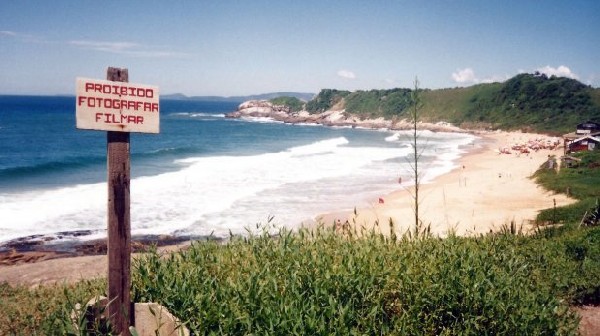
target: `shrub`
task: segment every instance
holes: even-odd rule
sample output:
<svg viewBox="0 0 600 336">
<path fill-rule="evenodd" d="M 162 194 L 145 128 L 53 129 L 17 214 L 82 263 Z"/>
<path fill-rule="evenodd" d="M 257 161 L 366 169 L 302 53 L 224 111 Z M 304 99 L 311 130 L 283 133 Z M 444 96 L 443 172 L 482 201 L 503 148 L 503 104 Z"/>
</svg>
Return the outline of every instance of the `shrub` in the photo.
<svg viewBox="0 0 600 336">
<path fill-rule="evenodd" d="M 447 239 L 427 238 L 416 240 L 403 239 L 400 243 L 375 234 L 357 240 L 323 231 L 295 235 L 283 231 L 273 239 L 267 235 L 236 240 L 223 246 L 213 242 L 196 243 L 188 250 L 162 259 L 156 252 L 137 262 L 134 283 L 135 298 L 141 301 L 157 301 L 166 306 L 176 315 L 184 318 L 187 326 L 197 334 L 349 334 L 511 334 L 575 334 L 577 319 L 568 309 L 567 302 L 576 296 L 567 290 L 570 284 L 577 285 L 568 279 L 582 261 L 569 259 L 567 250 L 557 256 L 547 254 L 538 241 L 557 241 L 553 246 L 559 250 L 562 242 L 556 238 L 514 236 L 509 234 L 474 238 L 451 237 Z M 600 274 L 600 270 L 592 269 L 585 277 L 590 281 Z M 542 260 L 558 267 L 550 267 Z"/>
<path fill-rule="evenodd" d="M 135 302 L 151 301 L 163 304 L 196 334 L 245 334 L 346 335 L 361 334 L 412 335 L 476 335 L 489 334 L 506 335 L 577 335 L 577 317 L 568 307 L 573 304 L 597 303 L 600 292 L 600 228 L 563 228 L 542 230 L 530 237 L 508 232 L 470 238 L 451 236 L 443 240 L 429 236 L 392 238 L 372 233 L 357 239 L 355 234 L 339 234 L 321 229 L 296 233 L 282 231 L 273 236 L 267 234 L 245 238 L 234 238 L 230 243 L 196 242 L 189 249 L 162 256 L 155 250 L 134 261 L 132 289 Z M 0 284 L 0 334 L 76 334 L 70 315 L 75 305 L 105 292 L 106 282 L 97 280 L 70 285 L 58 285 L 30 289 Z"/>
</svg>

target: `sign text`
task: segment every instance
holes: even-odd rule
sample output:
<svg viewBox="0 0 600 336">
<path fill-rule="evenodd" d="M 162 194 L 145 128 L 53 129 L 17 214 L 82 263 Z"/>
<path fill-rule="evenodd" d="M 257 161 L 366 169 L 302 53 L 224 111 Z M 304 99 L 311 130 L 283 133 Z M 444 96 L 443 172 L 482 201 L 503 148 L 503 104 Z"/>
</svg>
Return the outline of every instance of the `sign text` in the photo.
<svg viewBox="0 0 600 336">
<path fill-rule="evenodd" d="M 77 78 L 76 87 L 76 110 L 77 128 L 84 129 L 126 132 L 159 133 L 159 92 L 158 87 L 130 83 L 81 78 Z"/>
</svg>

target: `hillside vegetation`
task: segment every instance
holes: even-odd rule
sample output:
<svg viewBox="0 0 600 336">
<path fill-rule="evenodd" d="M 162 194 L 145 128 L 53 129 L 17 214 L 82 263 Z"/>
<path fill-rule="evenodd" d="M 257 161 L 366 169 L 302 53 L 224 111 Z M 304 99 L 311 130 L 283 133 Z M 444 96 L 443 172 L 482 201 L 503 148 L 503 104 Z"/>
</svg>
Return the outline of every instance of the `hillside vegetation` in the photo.
<svg viewBox="0 0 600 336">
<path fill-rule="evenodd" d="M 591 119 L 600 119 L 600 107 L 594 104 L 591 93 L 592 89 L 575 80 L 562 77 L 548 77 L 542 74 L 521 74 L 507 81 L 497 88 L 472 95 L 469 100 L 469 107 L 465 112 L 463 121 L 477 120 L 486 121 L 504 128 L 523 128 L 547 132 L 572 130 L 576 124 Z"/>
<path fill-rule="evenodd" d="M 275 105 L 284 105 L 290 107 L 291 112 L 296 112 L 301 111 L 304 107 L 305 102 L 295 97 L 284 96 L 282 97 L 278 97 L 270 100 L 270 102 L 274 104 Z"/>
<path fill-rule="evenodd" d="M 520 74 L 502 83 L 480 84 L 465 88 L 430 90 L 422 90 L 422 106 L 421 120 L 430 122 L 445 121 L 467 128 L 482 128 L 532 131 L 559 134 L 572 131 L 577 123 L 592 120 L 600 120 L 600 89 L 591 88 L 573 79 L 536 74 Z M 324 89 L 304 106 L 306 110 L 312 113 L 319 113 L 329 110 L 345 110 L 362 118 L 384 117 L 388 119 L 408 119 L 408 108 L 411 103 L 411 89 L 397 89 L 388 90 L 350 91 Z"/>
</svg>

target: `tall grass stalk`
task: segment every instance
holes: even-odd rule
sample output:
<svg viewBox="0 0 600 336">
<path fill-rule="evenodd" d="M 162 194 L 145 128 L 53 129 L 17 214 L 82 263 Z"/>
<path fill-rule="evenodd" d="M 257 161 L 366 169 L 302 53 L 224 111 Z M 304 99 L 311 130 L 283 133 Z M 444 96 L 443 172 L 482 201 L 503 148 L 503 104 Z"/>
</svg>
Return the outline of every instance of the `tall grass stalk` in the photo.
<svg viewBox="0 0 600 336">
<path fill-rule="evenodd" d="M 420 230 L 421 222 L 419 215 L 419 202 L 420 204 L 419 192 L 421 181 L 421 173 L 419 169 L 419 163 L 422 151 L 419 150 L 418 143 L 419 136 L 417 128 L 419 117 L 419 110 L 422 103 L 419 92 L 419 83 L 418 78 L 415 78 L 414 85 L 414 91 L 411 92 L 411 108 L 410 113 L 412 125 L 412 141 L 411 145 L 413 149 L 413 162 L 411 163 L 411 167 L 414 177 L 414 193 L 412 194 L 414 201 L 414 209 L 415 231 L 416 232 Z"/>
</svg>

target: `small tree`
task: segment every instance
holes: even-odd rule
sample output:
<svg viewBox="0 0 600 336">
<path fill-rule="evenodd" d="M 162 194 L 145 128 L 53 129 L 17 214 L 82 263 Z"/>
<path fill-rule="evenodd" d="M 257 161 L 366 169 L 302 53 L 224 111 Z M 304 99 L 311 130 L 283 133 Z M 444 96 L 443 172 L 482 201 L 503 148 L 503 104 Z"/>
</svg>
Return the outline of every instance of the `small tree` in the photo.
<svg viewBox="0 0 600 336">
<path fill-rule="evenodd" d="M 418 141 L 420 136 L 417 129 L 419 118 L 419 112 L 422 106 L 421 96 L 419 90 L 419 82 L 416 76 L 414 83 L 414 89 L 411 93 L 411 107 L 409 111 L 411 123 L 412 123 L 411 146 L 413 150 L 412 153 L 412 162 L 409 161 L 410 169 L 414 179 L 414 191 L 410 194 L 413 198 L 414 204 L 415 237 L 420 234 L 422 223 L 419 212 L 419 205 L 420 201 L 419 192 L 422 174 L 419 165 L 420 158 L 423 151 L 418 145 Z"/>
</svg>

